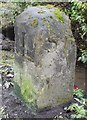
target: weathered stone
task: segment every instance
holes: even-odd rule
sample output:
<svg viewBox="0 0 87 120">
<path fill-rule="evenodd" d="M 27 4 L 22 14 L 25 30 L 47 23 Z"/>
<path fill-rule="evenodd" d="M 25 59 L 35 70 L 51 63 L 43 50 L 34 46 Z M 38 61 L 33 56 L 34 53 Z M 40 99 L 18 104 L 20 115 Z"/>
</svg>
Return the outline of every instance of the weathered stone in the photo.
<svg viewBox="0 0 87 120">
<path fill-rule="evenodd" d="M 34 106 L 35 108 L 37 105 L 37 108 L 42 109 L 46 107 L 53 107 L 60 104 L 64 103 L 68 101 L 72 98 L 73 89 L 74 81 L 76 50 L 75 42 L 71 31 L 69 18 L 62 12 L 57 8 L 53 7 L 48 8 L 47 6 L 39 6 L 37 7 L 30 7 L 17 17 L 15 25 L 15 42 L 16 40 L 15 47 L 16 54 L 15 77 L 15 87 L 18 89 L 14 91 L 27 103 Z"/>
</svg>

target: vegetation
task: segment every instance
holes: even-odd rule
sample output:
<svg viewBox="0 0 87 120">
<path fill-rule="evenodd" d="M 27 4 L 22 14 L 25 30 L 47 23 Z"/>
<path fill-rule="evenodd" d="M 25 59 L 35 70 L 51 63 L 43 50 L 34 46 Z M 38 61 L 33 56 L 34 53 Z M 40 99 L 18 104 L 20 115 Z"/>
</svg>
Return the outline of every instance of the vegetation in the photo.
<svg viewBox="0 0 87 120">
<path fill-rule="evenodd" d="M 84 105 L 78 105 L 77 103 L 73 103 L 73 104 L 69 106 L 67 110 L 74 111 L 76 111 L 74 112 L 76 113 L 71 115 L 71 119 L 80 118 L 87 118 L 87 110 L 84 109 Z"/>
<path fill-rule="evenodd" d="M 79 102 L 79 103 L 74 103 L 70 105 L 67 109 L 67 110 L 74 111 L 75 112 L 75 114 L 71 114 L 71 117 L 73 120 L 74 118 L 87 118 L 87 110 L 85 108 L 87 106 L 87 99 L 84 98 L 84 91 L 80 89 L 77 90 L 75 91 L 74 89 L 74 96 L 76 96 L 77 98 L 74 98 L 77 102 Z M 80 104 L 79 104 L 80 103 Z"/>
<path fill-rule="evenodd" d="M 31 26 L 36 27 L 38 26 L 38 19 L 35 18 L 33 21 L 29 22 L 30 27 Z"/>
<path fill-rule="evenodd" d="M 77 118 L 87 118 L 87 110 L 85 108 L 87 105 L 87 99 L 84 98 L 84 91 L 80 89 L 76 90 L 75 89 L 73 93 L 75 102 L 73 102 L 73 103 L 68 106 L 70 107 L 65 107 L 64 109 L 67 113 L 68 111 L 71 112 L 70 116 L 70 120 L 73 120 Z M 59 120 L 60 118 L 64 119 L 65 118 L 61 115 L 58 116 L 57 114 L 54 119 Z"/>
<path fill-rule="evenodd" d="M 69 6 L 67 10 L 65 7 L 65 11 L 67 15 L 69 15 L 70 18 L 73 25 L 73 26 L 77 24 L 78 24 L 74 31 L 76 31 L 78 35 L 78 38 L 76 38 L 77 40 L 77 44 L 80 40 L 79 46 L 78 44 L 77 46 L 80 52 L 80 56 L 77 56 L 81 58 L 78 58 L 78 60 L 84 63 L 87 63 L 87 47 L 86 49 L 87 43 L 87 14 L 86 16 L 87 10 L 87 2 L 83 2 L 78 0 L 69 0 L 70 8 Z M 10 10 L 7 10 L 0 12 L 0 16 L 3 18 L 7 18 L 6 22 L 7 20 L 8 22 L 8 18 L 10 22 L 12 23 L 16 22 L 15 21 L 16 16 L 20 14 L 20 13 L 24 11 L 25 7 L 26 9 L 28 5 L 32 5 L 35 6 L 39 5 L 43 5 L 43 3 L 37 2 L 30 2 L 30 3 L 26 1 L 24 2 L 20 2 L 20 0 L 12 0 L 12 2 L 10 3 L 1 3 L 0 6 L 4 7 L 7 6 L 8 6 L 8 9 Z M 54 12 L 55 15 L 58 21 L 59 19 L 62 23 L 64 21 L 63 18 L 62 13 L 57 7 Z M 53 5 L 44 3 L 44 6 L 45 4 L 48 9 L 49 7 L 49 9 L 54 7 Z M 40 11 L 41 14 L 45 12 L 44 11 Z M 12 5 L 9 5 L 10 4 Z"/>
<path fill-rule="evenodd" d="M 58 9 L 60 8 L 55 8 L 54 12 L 55 16 L 57 19 L 58 20 L 62 22 L 64 22 L 64 19 L 62 14 L 64 14 Z"/>
<path fill-rule="evenodd" d="M 38 13 L 42 14 L 46 12 L 42 10 L 38 12 Z"/>
<path fill-rule="evenodd" d="M 77 59 L 83 62 L 83 63 L 87 63 L 87 47 L 86 49 L 87 43 L 87 14 L 86 16 L 87 12 L 87 2 L 83 2 L 78 0 L 69 0 L 70 4 L 70 6 L 68 10 L 65 10 L 66 14 L 68 14 L 70 18 L 72 23 L 73 23 L 73 25 L 74 27 L 77 23 L 78 25 L 77 24 L 77 28 L 73 28 L 77 30 L 73 30 L 76 31 L 78 35 L 77 42 L 78 43 L 80 40 L 80 45 L 77 44 L 77 46 L 81 53 L 81 55 L 79 59 Z"/>
<path fill-rule="evenodd" d="M 78 22 L 80 26 L 81 31 L 80 34 L 81 38 L 83 39 L 87 34 L 87 23 L 86 25 L 87 19 L 86 15 L 87 11 L 87 3 L 83 3 L 82 1 L 74 0 L 75 1 L 71 0 L 70 1 L 71 3 L 70 10 L 68 10 L 68 14 L 70 15 L 71 20 L 73 20 L 73 22 Z"/>
<path fill-rule="evenodd" d="M 36 106 L 35 107 L 36 103 L 35 104 L 36 100 L 36 97 L 37 91 L 35 87 L 35 85 L 34 87 L 30 76 L 28 74 L 28 77 L 27 77 L 23 75 L 21 77 L 21 84 L 20 83 L 20 81 L 16 81 L 15 83 L 15 81 L 13 82 L 15 87 L 14 92 L 17 96 L 21 96 L 20 97 L 26 104 L 27 105 L 31 106 L 32 109 L 32 106 L 34 110 Z M 20 86 L 18 85 L 20 84 Z"/>
<path fill-rule="evenodd" d="M 8 3 L 1 2 L 0 5 L 1 9 L 0 7 L 0 19 L 1 17 L 3 21 L 2 24 L 4 24 L 4 21 L 6 21 L 6 23 L 9 23 L 7 24 L 12 23 L 12 25 L 15 21 L 16 16 L 17 16 L 22 12 L 23 12 L 25 8 L 29 5 L 29 3 L 23 2 L 16 2 L 12 1 L 14 2 L 6 2 Z M 1 26 L 3 27 L 5 25 Z"/>
<path fill-rule="evenodd" d="M 83 49 L 80 50 L 82 54 L 81 55 L 78 59 L 78 61 L 80 61 L 84 63 L 87 63 L 87 49 L 85 50 L 81 50 Z"/>
</svg>

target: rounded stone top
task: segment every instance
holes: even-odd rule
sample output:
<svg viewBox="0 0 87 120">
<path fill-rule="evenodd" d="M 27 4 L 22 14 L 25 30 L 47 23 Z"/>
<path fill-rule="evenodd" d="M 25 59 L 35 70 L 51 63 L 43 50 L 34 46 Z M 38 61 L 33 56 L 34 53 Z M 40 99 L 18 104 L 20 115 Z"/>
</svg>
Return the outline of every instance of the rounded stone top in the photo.
<svg viewBox="0 0 87 120">
<path fill-rule="evenodd" d="M 68 23 L 69 25 L 70 22 L 68 16 L 65 15 L 64 12 L 61 11 L 60 8 L 52 6 L 53 5 L 48 5 L 46 6 L 31 6 L 33 7 L 30 6 L 22 13 L 17 17 L 17 20 L 19 20 L 19 23 L 27 23 L 31 22 L 30 25 L 31 26 L 33 27 L 37 27 L 38 26 L 40 21 L 42 20 L 42 22 L 46 22 L 46 20 L 54 22 L 57 21 L 57 22 L 67 24 Z"/>
<path fill-rule="evenodd" d="M 60 8 L 52 6 L 53 5 L 48 5 L 46 6 L 30 6 L 22 13 L 16 18 L 15 29 L 16 37 L 17 45 L 15 46 L 18 46 L 17 50 L 22 52 L 27 51 L 24 54 L 26 53 L 27 55 L 32 57 L 33 59 L 35 56 L 39 56 L 35 53 L 41 53 L 42 49 L 46 49 L 46 50 L 51 48 L 52 46 L 53 48 L 53 49 L 61 42 L 66 44 L 72 41 L 74 41 L 70 26 L 70 21 L 68 16 L 64 14 L 65 13 L 61 11 Z M 24 47 L 24 43 L 26 46 L 28 47 Z M 20 48 L 19 50 L 19 45 L 20 43 Z M 19 39 L 19 44 L 18 45 L 18 41 Z M 23 51 L 22 50 L 23 47 Z M 36 52 L 35 50 L 36 48 Z M 25 49 L 27 50 L 24 50 Z"/>
<path fill-rule="evenodd" d="M 65 13 L 60 10 L 60 8 L 52 6 L 53 5 L 48 5 L 46 6 L 32 6 L 32 7 L 30 6 L 22 13 L 16 18 L 16 25 L 21 27 L 21 29 L 23 33 L 28 33 L 33 35 L 31 36 L 35 36 L 36 32 L 37 30 L 38 32 L 38 30 L 43 32 L 44 30 L 44 33 L 48 34 L 48 36 L 52 36 L 52 34 L 56 34 L 54 35 L 58 38 L 64 38 L 65 34 L 67 36 L 68 34 L 71 38 L 72 37 L 72 33 L 70 29 L 71 29 L 70 26 L 70 21 L 68 16 L 66 15 L 65 14 Z"/>
</svg>

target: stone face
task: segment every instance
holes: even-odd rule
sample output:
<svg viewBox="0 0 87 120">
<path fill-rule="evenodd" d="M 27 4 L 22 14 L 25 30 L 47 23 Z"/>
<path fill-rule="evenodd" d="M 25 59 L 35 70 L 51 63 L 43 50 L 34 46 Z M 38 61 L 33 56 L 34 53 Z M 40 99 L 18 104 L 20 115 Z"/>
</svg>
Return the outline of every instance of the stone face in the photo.
<svg viewBox="0 0 87 120">
<path fill-rule="evenodd" d="M 15 85 L 19 90 L 20 97 L 28 104 L 37 108 L 42 109 L 46 107 L 53 107 L 60 104 L 67 102 L 71 99 L 72 99 L 72 95 L 74 82 L 75 68 L 76 48 L 75 42 L 73 37 L 72 34 L 70 26 L 70 21 L 68 17 L 62 12 L 57 8 L 53 7 L 50 8 L 46 6 L 42 6 L 38 7 L 30 7 L 17 17 L 15 25 L 15 49 L 16 55 L 15 76 Z M 15 90 L 16 92 L 17 94 L 17 90 Z M 57 13 L 58 10 L 58 15 Z"/>
</svg>

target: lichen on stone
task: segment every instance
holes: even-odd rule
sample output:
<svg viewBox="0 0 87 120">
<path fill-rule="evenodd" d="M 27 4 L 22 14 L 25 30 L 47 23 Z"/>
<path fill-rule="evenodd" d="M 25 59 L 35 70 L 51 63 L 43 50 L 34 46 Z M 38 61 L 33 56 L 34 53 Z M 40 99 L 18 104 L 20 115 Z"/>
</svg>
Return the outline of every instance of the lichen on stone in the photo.
<svg viewBox="0 0 87 120">
<path fill-rule="evenodd" d="M 46 8 L 50 9 L 54 7 L 55 6 L 49 4 L 45 6 L 47 7 Z"/>
<path fill-rule="evenodd" d="M 41 51 L 44 44 L 44 39 L 43 32 L 42 31 L 38 31 L 37 35 L 35 37 L 35 41 L 34 39 L 36 47 L 35 52 L 36 59 L 39 59 L 37 57 L 39 56 L 40 52 Z M 36 64 L 37 64 L 37 63 L 36 62 Z"/>
<path fill-rule="evenodd" d="M 30 22 L 29 21 L 29 25 L 33 27 L 37 27 L 38 25 L 38 19 L 35 18 L 35 19 Z"/>
<path fill-rule="evenodd" d="M 45 17 L 44 19 L 43 17 L 42 22 L 46 22 L 47 21 Z"/>
<path fill-rule="evenodd" d="M 15 81 L 14 82 L 15 87 L 14 92 L 15 94 L 21 97 L 22 101 L 26 102 L 24 103 L 26 104 L 30 105 L 29 106 L 34 108 L 36 104 L 36 96 L 37 92 L 36 88 L 33 84 L 31 77 L 28 75 L 30 74 L 24 75 L 21 74 L 20 78 L 21 82 L 21 85 L 19 80 Z"/>
<path fill-rule="evenodd" d="M 37 13 L 42 14 L 46 13 L 45 12 L 44 10 L 41 10 Z"/>
<path fill-rule="evenodd" d="M 44 22 L 48 25 L 47 26 L 49 33 L 50 36 L 50 30 L 51 30 L 50 26 L 50 22 L 45 18 L 44 19 L 43 17 L 42 22 Z"/>
<path fill-rule="evenodd" d="M 30 19 L 33 18 L 30 14 L 28 18 Z"/>
<path fill-rule="evenodd" d="M 45 22 L 47 23 L 48 30 L 49 38 L 51 34 L 51 32 L 50 22 L 49 21 Z"/>
<path fill-rule="evenodd" d="M 52 19 L 53 19 L 53 16 L 48 16 Z"/>
<path fill-rule="evenodd" d="M 63 14 L 62 11 L 59 10 L 59 8 L 55 8 L 54 12 L 55 16 L 57 19 L 58 20 L 61 22 L 64 22 Z"/>
</svg>

